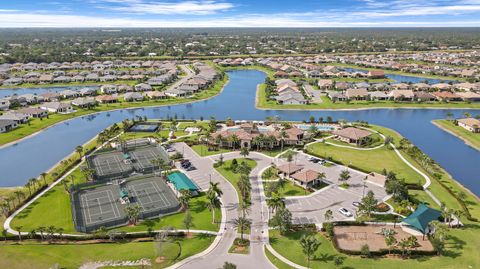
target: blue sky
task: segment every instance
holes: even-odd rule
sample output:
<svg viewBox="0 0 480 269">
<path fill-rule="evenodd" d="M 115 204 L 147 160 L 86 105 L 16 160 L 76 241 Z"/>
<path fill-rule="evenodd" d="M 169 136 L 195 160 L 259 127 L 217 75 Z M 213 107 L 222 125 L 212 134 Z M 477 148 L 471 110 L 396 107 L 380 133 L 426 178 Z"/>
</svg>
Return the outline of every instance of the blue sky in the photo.
<svg viewBox="0 0 480 269">
<path fill-rule="evenodd" d="M 0 27 L 405 27 L 480 26 L 480 0 L 345 0 L 299 0 L 293 1 L 255 0 L 198 0 L 182 1 L 160 0 L 71 0 L 67 1 L 57 0 L 0 0 Z"/>
</svg>

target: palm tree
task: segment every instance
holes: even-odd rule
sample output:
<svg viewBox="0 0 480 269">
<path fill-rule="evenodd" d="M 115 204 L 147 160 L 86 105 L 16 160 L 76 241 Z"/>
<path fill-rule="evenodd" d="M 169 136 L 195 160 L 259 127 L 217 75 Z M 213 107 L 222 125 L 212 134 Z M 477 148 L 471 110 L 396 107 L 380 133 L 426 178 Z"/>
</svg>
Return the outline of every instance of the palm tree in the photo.
<svg viewBox="0 0 480 269">
<path fill-rule="evenodd" d="M 70 183 L 71 181 L 71 186 L 75 186 L 75 176 L 73 175 L 69 175 Z"/>
<path fill-rule="evenodd" d="M 218 182 L 210 182 L 209 185 L 210 185 L 208 191 L 208 193 L 214 193 L 216 196 L 221 197 L 223 195 L 223 191 L 220 189 L 219 184 Z"/>
<path fill-rule="evenodd" d="M 40 234 L 42 242 L 44 239 L 44 233 L 46 230 L 47 229 L 43 226 L 39 226 L 41 227 L 37 227 L 39 228 L 37 229 Z"/>
<path fill-rule="evenodd" d="M 60 227 L 60 228 L 57 229 L 57 233 L 59 234 L 59 238 L 62 238 L 64 230 L 64 229 Z"/>
<path fill-rule="evenodd" d="M 208 199 L 207 203 L 207 207 L 212 213 L 212 223 L 215 223 L 215 209 L 219 209 L 220 208 L 222 204 L 215 192 L 211 191 L 209 191 L 207 195 L 207 199 Z"/>
<path fill-rule="evenodd" d="M 32 182 L 30 178 L 26 183 L 25 186 L 26 187 L 28 188 L 29 192 L 29 196 L 33 195 L 32 194 L 31 190 L 32 186 Z"/>
<path fill-rule="evenodd" d="M 311 235 L 309 236 L 303 235 L 300 240 L 300 245 L 302 246 L 302 250 L 305 255 L 306 255 L 307 259 L 307 268 L 310 268 L 310 262 L 315 253 L 318 249 L 321 243 L 316 237 Z"/>
<path fill-rule="evenodd" d="M 127 216 L 131 224 L 136 225 L 141 211 L 141 206 L 139 205 L 130 205 L 125 208 L 125 213 Z"/>
<path fill-rule="evenodd" d="M 287 132 L 283 129 L 282 130 L 280 133 L 281 150 L 281 152 L 283 152 L 284 146 L 285 138 L 289 137 L 288 136 Z"/>
<path fill-rule="evenodd" d="M 23 228 L 23 226 L 16 226 L 15 229 L 18 233 L 19 241 L 22 241 L 21 231 Z"/>
<path fill-rule="evenodd" d="M 447 115 L 447 119 L 451 120 L 453 116 L 453 113 L 452 112 L 448 112 Z"/>
<path fill-rule="evenodd" d="M 179 198 L 179 201 L 182 206 L 182 207 L 184 210 L 188 209 L 189 205 L 189 201 L 191 198 L 191 194 L 189 190 L 185 189 L 184 189 L 180 191 L 181 195 Z"/>
<path fill-rule="evenodd" d="M 333 218 L 333 212 L 329 209 L 325 212 L 324 217 L 325 221 L 328 222 L 332 220 Z"/>
<path fill-rule="evenodd" d="M 14 192 L 14 194 L 16 197 L 18 201 L 18 204 L 22 203 L 21 202 L 21 198 L 24 198 L 25 196 L 25 195 L 22 191 L 18 190 Z"/>
<path fill-rule="evenodd" d="M 235 150 L 236 146 L 240 141 L 240 140 L 237 135 L 233 134 L 230 138 L 231 142 L 232 142 L 233 150 Z"/>
<path fill-rule="evenodd" d="M 285 207 L 284 201 L 284 198 L 276 192 L 271 193 L 271 197 L 267 199 L 267 205 L 274 214 L 278 209 Z"/>
<path fill-rule="evenodd" d="M 157 170 L 160 171 L 162 166 L 166 163 L 165 162 L 163 158 L 159 157 L 157 158 L 156 158 L 152 160 L 151 161 L 152 165 L 155 167 L 157 167 Z"/>
<path fill-rule="evenodd" d="M 6 229 L 2 229 L 2 235 L 4 239 L 5 242 L 7 240 L 7 236 L 8 232 Z"/>
<path fill-rule="evenodd" d="M 47 185 L 46 178 L 47 175 L 49 175 L 45 172 L 42 172 L 40 175 L 43 180 L 45 187 Z"/>
<path fill-rule="evenodd" d="M 241 174 L 240 177 L 239 182 L 238 180 L 237 185 L 241 193 L 242 198 L 245 202 L 249 196 L 249 194 L 251 190 L 251 184 L 248 175 L 244 174 Z"/>
<path fill-rule="evenodd" d="M 63 187 L 64 185 L 64 190 L 67 192 L 69 192 L 68 183 L 69 185 L 69 180 L 66 178 L 65 177 L 62 181 Z"/>
<path fill-rule="evenodd" d="M 244 217 L 239 217 L 235 219 L 234 218 L 233 226 L 238 229 L 241 235 L 241 242 L 244 242 L 244 232 L 245 230 L 250 228 L 251 224 L 251 221 L 248 219 Z"/>
<path fill-rule="evenodd" d="M 242 147 L 241 150 L 240 154 L 245 158 L 249 155 L 249 149 L 246 147 Z"/>
<path fill-rule="evenodd" d="M 80 160 L 83 156 L 84 149 L 83 146 L 80 145 L 75 148 L 75 152 L 79 154 L 79 156 Z"/>
<path fill-rule="evenodd" d="M 95 170 L 93 169 L 91 169 L 86 166 L 82 166 L 80 169 L 85 178 L 85 181 L 90 181 L 88 180 L 92 179 L 93 175 L 95 174 Z"/>
<path fill-rule="evenodd" d="M 340 175 L 338 180 L 344 182 L 346 182 L 351 176 L 350 177 L 350 172 L 347 170 L 343 170 L 340 174 Z"/>
<path fill-rule="evenodd" d="M 54 234 L 56 231 L 56 230 L 55 226 L 48 226 L 46 230 L 47 231 L 49 240 L 52 240 L 54 236 Z"/>
</svg>

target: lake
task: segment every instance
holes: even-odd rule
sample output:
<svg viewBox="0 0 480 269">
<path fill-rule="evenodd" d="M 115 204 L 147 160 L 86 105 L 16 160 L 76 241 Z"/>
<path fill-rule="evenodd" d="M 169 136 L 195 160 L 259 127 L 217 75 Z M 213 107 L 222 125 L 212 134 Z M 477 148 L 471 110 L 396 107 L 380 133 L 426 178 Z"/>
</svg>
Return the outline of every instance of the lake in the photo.
<svg viewBox="0 0 480 269">
<path fill-rule="evenodd" d="M 260 110 L 255 108 L 255 99 L 256 85 L 263 82 L 265 78 L 265 73 L 254 70 L 228 71 L 230 80 L 221 94 L 211 99 L 194 103 L 168 106 L 117 110 L 73 119 L 56 125 L 34 136 L 13 145 L 0 149 L 0 186 L 6 187 L 22 185 L 30 178 L 35 177 L 47 170 L 73 151 L 77 145 L 85 143 L 109 125 L 127 118 L 133 118 L 137 116 L 146 116 L 150 118 L 164 118 L 175 115 L 179 118 L 198 119 L 203 116 L 206 120 L 211 116 L 221 119 L 227 118 L 253 120 L 263 120 L 269 116 L 278 116 L 284 120 L 308 120 L 310 116 L 325 118 L 329 116 L 335 119 L 344 119 L 349 121 L 362 120 L 394 129 L 410 140 L 444 167 L 453 177 L 475 193 L 480 196 L 480 187 L 478 173 L 480 165 L 480 152 L 466 145 L 459 139 L 445 132 L 430 123 L 432 119 L 446 118 L 447 112 L 452 112 L 457 118 L 467 111 L 474 115 L 480 114 L 480 110 L 411 109 L 381 109 L 342 111 L 267 110 Z"/>
</svg>

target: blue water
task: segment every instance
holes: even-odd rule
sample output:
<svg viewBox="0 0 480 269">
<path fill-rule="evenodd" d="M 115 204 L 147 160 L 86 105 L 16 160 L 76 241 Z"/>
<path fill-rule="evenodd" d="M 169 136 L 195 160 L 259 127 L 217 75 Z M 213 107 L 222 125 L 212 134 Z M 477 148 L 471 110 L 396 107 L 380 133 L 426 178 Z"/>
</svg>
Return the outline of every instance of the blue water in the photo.
<svg viewBox="0 0 480 269">
<path fill-rule="evenodd" d="M 230 117 L 234 119 L 263 120 L 268 116 L 277 116 L 285 120 L 308 120 L 310 116 L 326 118 L 330 116 L 334 119 L 344 119 L 349 121 L 362 120 L 381 125 L 394 129 L 417 145 L 445 168 L 456 179 L 478 195 L 480 195 L 480 188 L 478 172 L 480 165 L 480 152 L 466 145 L 462 141 L 431 124 L 432 119 L 446 118 L 447 112 L 452 112 L 457 118 L 467 111 L 474 115 L 480 114 L 480 110 L 405 109 L 381 109 L 346 111 L 301 111 L 258 110 L 254 108 L 256 85 L 264 81 L 266 75 L 260 71 L 250 70 L 228 72 L 231 80 L 220 95 L 209 100 L 194 103 L 155 108 L 127 109 L 102 113 L 70 120 L 52 127 L 37 135 L 11 146 L 0 148 L 0 186 L 13 186 L 22 185 L 30 178 L 38 175 L 51 167 L 74 150 L 76 146 L 85 143 L 103 129 L 126 118 L 133 118 L 137 116 L 146 116 L 150 118 L 163 118 L 175 115 L 179 118 L 198 118 L 203 117 L 207 120 L 211 115 L 221 120 Z"/>
<path fill-rule="evenodd" d="M 431 84 L 444 83 L 455 82 L 457 81 L 448 80 L 444 80 L 428 78 L 412 76 L 393 74 L 385 74 L 386 77 L 395 81 L 394 83 L 424 83 Z M 366 70 L 351 68 L 343 68 L 341 69 L 347 72 L 357 72 L 368 73 L 368 71 Z"/>
</svg>

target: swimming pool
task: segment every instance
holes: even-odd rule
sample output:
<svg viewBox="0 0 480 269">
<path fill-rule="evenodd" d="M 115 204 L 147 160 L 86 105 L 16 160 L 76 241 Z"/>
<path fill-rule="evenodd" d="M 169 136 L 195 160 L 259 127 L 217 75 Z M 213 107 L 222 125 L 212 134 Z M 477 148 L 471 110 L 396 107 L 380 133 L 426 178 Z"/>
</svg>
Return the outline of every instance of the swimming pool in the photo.
<svg viewBox="0 0 480 269">
<path fill-rule="evenodd" d="M 331 126 L 319 125 L 315 125 L 319 131 L 331 131 L 335 129 L 335 127 Z M 305 124 L 298 124 L 300 125 L 296 125 L 296 127 L 303 130 L 307 130 L 309 129 L 311 125 Z"/>
</svg>

